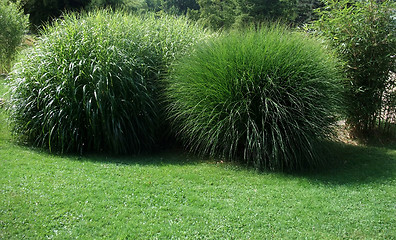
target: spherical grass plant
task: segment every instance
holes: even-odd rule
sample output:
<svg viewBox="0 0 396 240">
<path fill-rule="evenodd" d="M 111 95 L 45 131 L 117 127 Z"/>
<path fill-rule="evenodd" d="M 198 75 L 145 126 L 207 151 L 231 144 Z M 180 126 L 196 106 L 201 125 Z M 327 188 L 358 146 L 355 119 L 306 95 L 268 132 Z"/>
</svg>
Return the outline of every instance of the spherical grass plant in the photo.
<svg viewBox="0 0 396 240">
<path fill-rule="evenodd" d="M 80 15 L 74 14 L 66 14 L 63 19 L 44 29 L 42 36 L 34 48 L 29 49 L 21 55 L 10 76 L 12 83 L 11 119 L 16 133 L 29 143 L 55 151 L 66 152 L 105 151 L 115 153 L 135 153 L 152 147 L 156 142 L 158 127 L 162 121 L 160 114 L 161 107 L 158 99 L 161 89 L 159 79 L 167 72 L 167 68 L 178 55 L 182 55 L 195 42 L 206 36 L 202 29 L 182 18 L 164 16 L 160 17 L 150 14 L 139 16 L 126 13 L 101 10 Z"/>
<path fill-rule="evenodd" d="M 339 103 L 339 96 L 342 77 L 340 73 L 338 61 L 334 55 L 321 46 L 321 42 L 299 33 L 294 33 L 278 25 L 271 27 L 263 27 L 258 30 L 250 30 L 242 32 L 231 32 L 199 46 L 194 53 L 181 59 L 175 66 L 171 75 L 166 93 L 169 103 L 169 115 L 177 134 L 191 150 L 215 157 L 224 157 L 230 160 L 240 160 L 253 165 L 259 169 L 275 169 L 279 170 L 296 169 L 315 166 L 322 163 L 323 158 L 318 155 L 317 148 L 321 141 L 331 135 Z"/>
</svg>

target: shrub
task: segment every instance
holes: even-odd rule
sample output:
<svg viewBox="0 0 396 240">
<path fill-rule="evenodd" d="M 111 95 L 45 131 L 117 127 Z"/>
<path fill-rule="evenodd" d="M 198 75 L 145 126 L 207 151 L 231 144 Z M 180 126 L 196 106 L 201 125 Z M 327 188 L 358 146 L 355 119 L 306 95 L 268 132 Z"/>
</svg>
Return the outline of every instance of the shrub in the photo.
<svg viewBox="0 0 396 240">
<path fill-rule="evenodd" d="M 244 32 L 233 32 L 198 47 L 194 53 L 177 62 L 171 75 L 166 92 L 169 103 L 169 115 L 173 122 L 173 126 L 177 134 L 181 138 L 188 148 L 201 154 L 208 154 L 215 157 L 224 157 L 231 160 L 242 160 L 260 169 L 266 168 L 275 169 L 293 169 L 320 164 L 323 160 L 317 153 L 316 145 L 331 135 L 339 101 L 340 80 L 341 78 L 336 58 L 321 46 L 321 43 L 298 33 L 293 33 L 282 27 L 279 26 Z"/>
<path fill-rule="evenodd" d="M 88 3 L 88 8 L 94 9 L 95 8 L 110 8 L 115 9 L 122 8 L 126 10 L 131 10 L 133 11 L 147 9 L 148 7 L 146 0 L 91 0 L 89 4 Z"/>
<path fill-rule="evenodd" d="M 347 121 L 357 136 L 367 136 L 374 129 L 381 118 L 381 109 L 391 107 L 386 105 L 386 99 L 383 95 L 389 95 L 389 90 L 392 91 L 396 87 L 396 83 L 390 79 L 390 71 L 395 71 L 395 58 L 392 58 L 396 50 L 395 21 L 395 8 L 396 6 L 394 1 L 377 1 L 373 0 L 363 1 L 344 0 L 340 1 L 332 0 L 327 0 L 325 9 L 319 12 L 320 18 L 312 26 L 315 31 L 330 40 L 331 44 L 338 50 L 340 57 L 349 64 L 346 72 L 349 80 L 346 85 L 347 113 Z"/>
<path fill-rule="evenodd" d="M 19 8 L 17 4 L 10 2 L 7 0 L 0 0 L 0 58 L 0 73 L 9 69 L 11 61 L 12 61 L 17 48 L 22 42 L 24 34 L 25 34 L 28 27 L 28 17 L 23 14 Z"/>
<path fill-rule="evenodd" d="M 55 19 L 61 16 L 63 12 L 68 11 L 78 11 L 82 9 L 87 6 L 90 1 L 74 0 L 21 0 L 21 5 L 25 13 L 29 15 L 29 20 L 31 24 L 31 30 L 36 33 L 41 27 Z"/>
<path fill-rule="evenodd" d="M 313 10 L 321 5 L 321 0 L 299 0 L 297 1 L 291 0 L 213 0 L 199 0 L 195 1 L 199 4 L 199 8 L 192 8 L 187 11 L 189 17 L 198 20 L 203 24 L 208 27 L 216 30 L 220 29 L 239 28 L 245 28 L 250 25 L 254 24 L 258 25 L 269 20 L 281 20 L 293 25 L 300 25 L 316 17 Z"/>
<path fill-rule="evenodd" d="M 137 16 L 119 12 L 113 13 L 109 11 L 96 11 L 80 17 L 74 14 L 64 16 L 64 20 L 56 22 L 53 26 L 45 28 L 35 47 L 25 52 L 11 74 L 12 85 L 11 116 L 15 132 L 25 140 L 38 146 L 64 152 L 75 151 L 107 151 L 117 153 L 137 152 L 151 148 L 156 141 L 158 128 L 162 121 L 158 96 L 161 90 L 158 81 L 165 73 L 169 65 L 178 55 L 186 51 L 190 45 L 205 35 L 199 27 L 190 24 L 183 18 L 165 17 L 157 18 L 153 15 Z"/>
</svg>

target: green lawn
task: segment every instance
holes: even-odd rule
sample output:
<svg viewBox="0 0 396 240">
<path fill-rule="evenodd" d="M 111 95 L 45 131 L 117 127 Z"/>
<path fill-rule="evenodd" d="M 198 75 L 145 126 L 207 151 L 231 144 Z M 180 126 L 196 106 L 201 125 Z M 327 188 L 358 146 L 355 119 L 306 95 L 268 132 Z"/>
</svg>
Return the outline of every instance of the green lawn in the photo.
<svg viewBox="0 0 396 240">
<path fill-rule="evenodd" d="M 339 144 L 333 149 L 335 165 L 328 170 L 300 174 L 262 173 L 213 160 L 202 160 L 177 152 L 158 153 L 152 155 L 126 157 L 86 156 L 58 156 L 16 144 L 12 141 L 4 110 L 0 109 L 0 239 L 70 239 L 74 238 L 89 239 L 261 239 L 396 239 L 396 147 L 359 147 Z M 5 91 L 0 85 L 0 93 Z"/>
</svg>

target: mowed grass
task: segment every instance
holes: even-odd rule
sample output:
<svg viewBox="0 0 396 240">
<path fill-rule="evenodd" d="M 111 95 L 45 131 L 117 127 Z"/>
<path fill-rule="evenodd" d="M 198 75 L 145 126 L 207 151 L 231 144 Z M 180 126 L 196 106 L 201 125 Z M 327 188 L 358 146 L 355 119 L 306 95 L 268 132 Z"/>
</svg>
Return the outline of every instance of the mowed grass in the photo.
<svg viewBox="0 0 396 240">
<path fill-rule="evenodd" d="M 17 144 L 12 140 L 4 109 L 0 109 L 0 239 L 103 239 L 282 239 L 394 239 L 396 235 L 396 146 L 390 146 L 386 148 L 360 147 L 336 144 L 333 151 L 335 164 L 327 170 L 296 174 L 257 172 L 213 159 L 202 160 L 177 152 L 158 153 L 151 155 L 125 157 L 97 156 L 59 156 Z M 5 81 L 0 79 L 0 90 L 5 92 L 1 85 Z"/>
</svg>

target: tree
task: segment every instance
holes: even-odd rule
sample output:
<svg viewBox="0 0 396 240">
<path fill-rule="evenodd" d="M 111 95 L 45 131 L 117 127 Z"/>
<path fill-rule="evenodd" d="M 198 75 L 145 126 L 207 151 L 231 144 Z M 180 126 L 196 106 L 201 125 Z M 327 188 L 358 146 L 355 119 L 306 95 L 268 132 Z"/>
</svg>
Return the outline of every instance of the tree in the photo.
<svg viewBox="0 0 396 240">
<path fill-rule="evenodd" d="M 316 13 L 315 14 L 315 10 L 324 6 L 323 2 L 319 0 L 297 0 L 295 3 L 295 9 L 294 9 L 296 16 L 294 20 L 295 25 L 299 25 L 313 21 L 318 19 L 318 17 Z"/>
<path fill-rule="evenodd" d="M 51 20 L 60 16 L 64 11 L 68 11 L 81 9 L 88 5 L 91 1 L 77 0 L 22 0 L 21 5 L 24 11 L 24 13 L 29 15 L 29 20 L 32 25 L 33 30 L 37 30 L 43 24 Z"/>
<path fill-rule="evenodd" d="M 236 16 L 236 12 L 237 4 L 236 0 L 197 0 L 200 7 L 200 20 L 204 25 L 213 29 L 229 28 L 234 24 Z"/>
<path fill-rule="evenodd" d="M 198 10 L 199 8 L 199 6 L 196 0 L 161 0 L 161 4 L 162 10 L 166 11 L 167 12 L 171 12 L 179 14 L 186 14 L 188 10 L 189 9 L 194 10 Z"/>
<path fill-rule="evenodd" d="M 241 28 L 251 24 L 259 24 L 263 22 L 280 20 L 287 23 L 294 24 L 301 24 L 314 18 L 313 13 L 313 9 L 320 6 L 318 0 L 197 0 L 200 7 L 199 16 L 201 22 L 214 29 L 234 27 L 237 28 Z M 196 12 L 190 12 L 190 15 L 197 16 Z"/>
<path fill-rule="evenodd" d="M 144 0 L 91 0 L 90 5 L 89 3 L 89 8 L 104 8 L 109 7 L 113 9 L 119 8 L 123 8 L 128 10 L 132 10 L 134 11 L 142 9 L 147 9 L 147 2 Z"/>
</svg>

